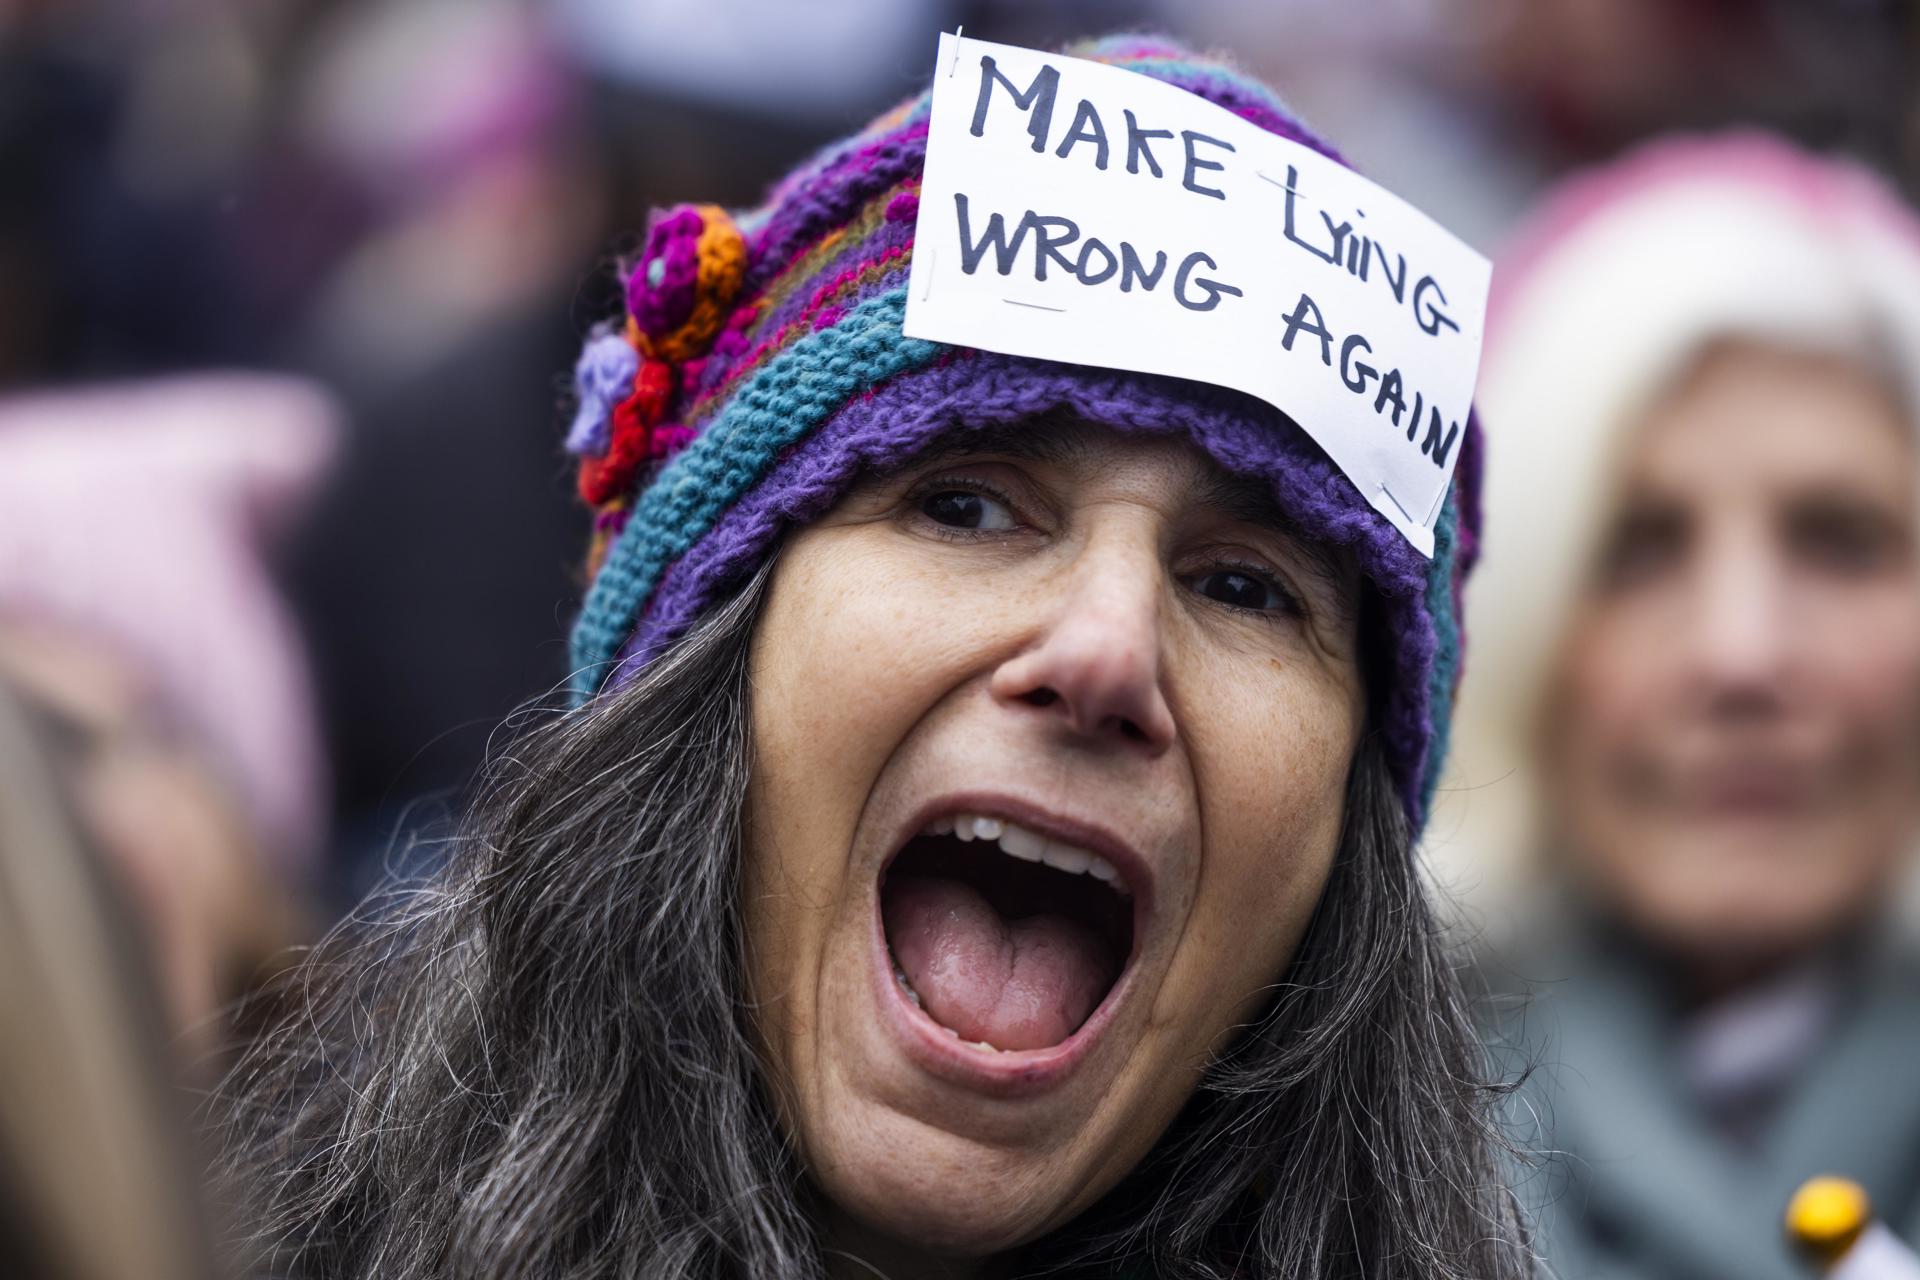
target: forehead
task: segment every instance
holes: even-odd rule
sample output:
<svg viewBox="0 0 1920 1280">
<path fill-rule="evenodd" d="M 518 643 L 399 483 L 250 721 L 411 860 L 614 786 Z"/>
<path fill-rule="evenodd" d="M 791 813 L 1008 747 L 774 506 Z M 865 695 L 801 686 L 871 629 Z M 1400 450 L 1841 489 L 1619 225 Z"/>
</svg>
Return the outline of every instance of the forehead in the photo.
<svg viewBox="0 0 1920 1280">
<path fill-rule="evenodd" d="M 1915 492 L 1913 426 L 1907 411 L 1883 378 L 1859 363 L 1841 357 L 1745 343 L 1727 343 L 1708 349 L 1658 398 L 1629 435 L 1623 471 L 1630 490 L 1653 490 L 1670 499 L 1741 495 L 1757 498 L 1838 487 L 1911 506 Z"/>
</svg>

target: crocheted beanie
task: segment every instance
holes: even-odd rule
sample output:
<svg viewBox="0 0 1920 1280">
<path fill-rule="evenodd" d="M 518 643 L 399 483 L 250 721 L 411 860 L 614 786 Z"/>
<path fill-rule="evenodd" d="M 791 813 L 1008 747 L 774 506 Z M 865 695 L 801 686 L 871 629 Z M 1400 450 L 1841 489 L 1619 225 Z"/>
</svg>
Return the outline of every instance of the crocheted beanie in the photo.
<svg viewBox="0 0 1920 1280">
<path fill-rule="evenodd" d="M 587 597 L 572 634 L 576 702 L 626 680 L 762 562 L 786 527 L 820 517 L 862 471 L 894 467 L 951 433 L 1058 413 L 1124 432 L 1186 437 L 1229 471 L 1262 478 L 1307 535 L 1350 550 L 1372 588 L 1391 639 L 1378 725 L 1410 822 L 1420 829 L 1443 759 L 1461 654 L 1459 587 L 1475 556 L 1480 435 L 1471 415 L 1430 561 L 1408 543 L 1287 415 L 1240 392 L 1180 379 L 1011 356 L 904 337 L 902 330 L 931 100 L 925 92 L 819 153 L 777 185 L 761 208 L 734 216 L 715 206 L 683 206 L 657 216 L 627 279 L 625 323 L 595 330 L 576 369 L 577 410 L 566 443 L 580 459 L 580 494 L 596 511 Z M 1228 66 L 1156 38 L 1122 36 L 1083 44 L 1067 53 L 1145 74 L 1197 94 L 1278 135 L 1345 162 L 1303 126 L 1271 91 Z"/>
</svg>

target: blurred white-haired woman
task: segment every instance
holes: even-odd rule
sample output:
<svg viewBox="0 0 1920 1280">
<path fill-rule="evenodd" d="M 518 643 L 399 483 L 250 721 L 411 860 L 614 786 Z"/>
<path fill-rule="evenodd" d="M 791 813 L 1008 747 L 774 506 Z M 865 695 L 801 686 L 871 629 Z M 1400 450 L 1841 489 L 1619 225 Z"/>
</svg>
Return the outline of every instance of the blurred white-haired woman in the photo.
<svg viewBox="0 0 1920 1280">
<path fill-rule="evenodd" d="M 1480 648 L 1463 692 L 1457 761 L 1430 847 L 1533 870 L 1553 909 L 1533 913 L 1492 970 L 1497 983 L 1537 983 L 1507 1028 L 1535 1064 L 1531 1140 L 1557 1154 L 1541 1181 L 1544 1250 L 1565 1276 L 1785 1278 L 1802 1273 L 1778 1237 L 1778 1211 L 1801 1178 L 1835 1168 L 1866 1182 L 1896 1228 L 1911 1231 L 1920 1202 L 1920 1100 L 1902 1067 L 1920 1053 L 1920 969 L 1887 916 L 1920 816 L 1920 567 L 1913 408 L 1920 377 L 1920 225 L 1871 175 L 1758 136 L 1665 143 L 1564 187 L 1499 270 L 1480 399 L 1490 438 L 1484 570 L 1472 596 Z"/>
</svg>

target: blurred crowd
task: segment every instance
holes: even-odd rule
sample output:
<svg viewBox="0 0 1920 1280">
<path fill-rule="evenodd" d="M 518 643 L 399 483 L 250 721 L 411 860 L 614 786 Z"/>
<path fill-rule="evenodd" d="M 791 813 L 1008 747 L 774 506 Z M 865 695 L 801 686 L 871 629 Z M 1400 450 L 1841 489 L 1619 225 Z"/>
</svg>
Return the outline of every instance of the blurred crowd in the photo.
<svg viewBox="0 0 1920 1280">
<path fill-rule="evenodd" d="M 178 1173 L 197 1158 L 173 1098 L 216 1077 L 246 993 L 382 879 L 427 866 L 496 730 L 518 708 L 560 702 L 584 521 L 559 446 L 570 362 L 652 207 L 691 197 L 744 206 L 789 162 L 920 86 L 941 29 L 1031 46 L 1143 25 L 1234 52 L 1370 173 L 1496 260 L 1495 297 L 1477 401 L 1489 436 L 1488 517 L 1456 764 L 1428 841 L 1488 993 L 1488 1042 L 1524 1079 L 1514 1106 L 1544 1252 L 1566 1277 L 1792 1277 L 1777 1214 L 1796 1182 L 1831 1166 L 1865 1183 L 1897 1231 L 1920 1240 L 1920 967 L 1910 889 L 1920 801 L 1920 220 L 1920 10 L 1897 0 L 706 0 L 699 23 L 669 0 L 0 0 L 0 1273 L 71 1277 L 204 1276 L 209 1231 Z"/>
</svg>

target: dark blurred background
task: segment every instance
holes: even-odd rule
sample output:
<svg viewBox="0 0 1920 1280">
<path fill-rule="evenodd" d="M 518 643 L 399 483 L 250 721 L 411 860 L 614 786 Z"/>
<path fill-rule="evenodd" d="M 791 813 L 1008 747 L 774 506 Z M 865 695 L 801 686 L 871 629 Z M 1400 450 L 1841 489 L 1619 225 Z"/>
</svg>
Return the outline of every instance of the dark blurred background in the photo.
<svg viewBox="0 0 1920 1280">
<path fill-rule="evenodd" d="M 275 559 L 310 658 L 326 744 L 332 815 L 323 875 L 334 910 L 369 884 L 403 824 L 429 831 L 473 772 L 502 716 L 561 682 L 585 526 L 558 443 L 568 370 L 586 328 L 616 306 L 609 265 L 657 205 L 687 198 L 745 205 L 798 157 L 920 86 L 941 28 L 1027 45 L 1143 25 L 1234 52 L 1370 173 L 1488 251 L 1543 183 L 1657 133 L 1749 122 L 1868 160 L 1912 193 L 1920 181 L 1920 17 L 1902 0 L 1122 0 L 702 0 L 0 0 L 0 393 L 210 369 L 276 370 L 315 379 L 337 399 L 346 436 L 332 473 Z"/>
</svg>

